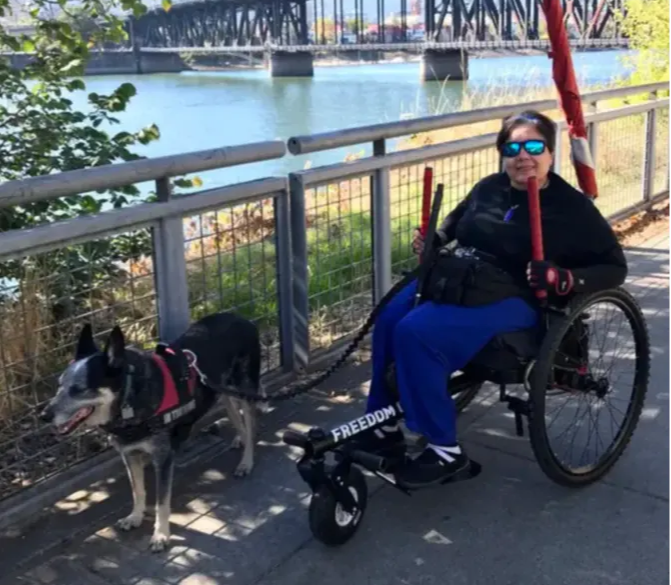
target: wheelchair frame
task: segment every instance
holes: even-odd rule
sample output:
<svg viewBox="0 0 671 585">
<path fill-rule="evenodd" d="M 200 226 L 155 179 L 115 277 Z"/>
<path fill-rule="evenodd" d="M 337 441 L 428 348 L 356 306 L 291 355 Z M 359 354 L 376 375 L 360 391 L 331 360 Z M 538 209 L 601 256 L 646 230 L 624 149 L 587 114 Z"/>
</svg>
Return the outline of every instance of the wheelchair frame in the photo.
<svg viewBox="0 0 671 585">
<path fill-rule="evenodd" d="M 642 410 L 648 383 L 650 367 L 650 342 L 646 323 L 639 305 L 629 293 L 620 287 L 577 298 L 564 309 L 545 307 L 545 329 L 536 357 L 519 357 L 517 370 L 496 371 L 476 362 L 491 343 L 463 369 L 463 373 L 449 381 L 452 395 L 465 394 L 466 402 L 458 411 L 465 407 L 476 395 L 483 383 L 492 382 L 499 386 L 499 398 L 515 415 L 516 435 L 524 436 L 523 416 L 527 418 L 532 450 L 542 470 L 550 479 L 564 486 L 579 487 L 591 484 L 604 476 L 621 456 L 633 434 Z M 586 474 L 568 474 L 559 469 L 547 442 L 544 417 L 545 397 L 551 374 L 556 366 L 555 356 L 571 326 L 578 321 L 585 323 L 589 306 L 598 302 L 610 302 L 619 306 L 627 316 L 635 337 L 637 365 L 630 406 L 615 440 L 617 446 L 596 469 Z M 282 435 L 284 443 L 304 450 L 297 464 L 298 472 L 313 492 L 309 513 L 311 529 L 316 538 L 325 544 L 333 546 L 342 544 L 351 538 L 358 528 L 367 504 L 366 480 L 359 467 L 367 470 L 408 495 L 413 491 L 399 483 L 393 475 L 394 465 L 399 462 L 371 453 L 353 449 L 349 443 L 354 436 L 403 420 L 403 411 L 398 400 L 392 405 L 356 418 L 329 430 L 315 427 L 304 433 L 289 430 Z M 588 372 L 577 369 L 573 374 L 574 389 L 586 392 L 607 393 L 609 381 L 593 380 Z M 481 466 L 472 461 L 470 467 L 444 481 L 448 483 L 472 478 L 480 474 Z M 525 399 L 507 393 L 507 385 L 524 385 L 529 396 Z M 333 455 L 334 462 L 326 462 L 329 454 Z"/>
<path fill-rule="evenodd" d="M 464 368 L 461 376 L 449 380 L 451 394 L 466 393 L 466 404 L 473 399 L 484 382 L 492 382 L 499 385 L 499 397 L 514 414 L 517 436 L 524 436 L 522 416 L 527 416 L 531 446 L 539 466 L 548 477 L 561 485 L 576 487 L 590 484 L 604 476 L 623 453 L 637 425 L 647 390 L 650 367 L 650 342 L 646 323 L 638 303 L 626 290 L 619 288 L 573 297 L 564 308 L 548 305 L 546 291 L 536 291 L 543 313 L 540 330 L 534 329 L 541 344 L 528 344 L 526 350 L 509 352 L 507 366 L 494 370 L 486 364 L 493 348 L 505 335 L 494 338 Z M 567 473 L 558 462 L 548 443 L 545 425 L 545 396 L 549 386 L 566 386 L 566 380 L 559 381 L 553 370 L 558 365 L 563 372 L 570 372 L 570 391 L 593 392 L 602 397 L 609 391 L 610 383 L 607 378 L 594 380 L 589 370 L 589 343 L 577 343 L 578 355 L 565 357 L 562 365 L 554 360 L 573 324 L 578 323 L 588 333 L 589 306 L 600 301 L 607 301 L 619 306 L 627 316 L 635 337 L 637 366 L 630 406 L 614 443 L 604 462 L 586 473 Z M 353 449 L 349 442 L 355 436 L 401 420 L 403 415 L 397 392 L 392 388 L 392 405 L 364 415 L 328 431 L 315 427 L 304 433 L 289 431 L 282 436 L 285 443 L 302 449 L 304 454 L 297 463 L 299 474 L 313 491 L 309 511 L 310 527 L 316 538 L 329 546 L 342 544 L 351 538 L 358 528 L 367 505 L 367 486 L 365 478 L 357 466 L 362 467 L 410 496 L 411 491 L 393 476 L 393 467 L 399 462 L 372 453 Z M 542 261 L 543 253 L 538 186 L 533 176 L 528 184 L 533 259 Z M 428 243 L 433 241 L 443 195 L 443 184 L 438 184 L 425 236 Z M 472 478 L 480 474 L 481 466 L 472 460 L 467 468 L 443 481 L 447 483 Z M 420 262 L 416 303 L 420 300 L 430 255 L 430 246 L 426 246 Z M 523 385 L 529 396 L 525 399 L 507 393 L 508 384 Z M 424 207 L 428 208 L 431 192 L 424 192 Z M 334 456 L 334 463 L 325 461 L 327 453 Z M 389 300 L 385 297 L 375 310 Z M 572 367 L 571 360 L 577 360 L 578 366 Z"/>
</svg>

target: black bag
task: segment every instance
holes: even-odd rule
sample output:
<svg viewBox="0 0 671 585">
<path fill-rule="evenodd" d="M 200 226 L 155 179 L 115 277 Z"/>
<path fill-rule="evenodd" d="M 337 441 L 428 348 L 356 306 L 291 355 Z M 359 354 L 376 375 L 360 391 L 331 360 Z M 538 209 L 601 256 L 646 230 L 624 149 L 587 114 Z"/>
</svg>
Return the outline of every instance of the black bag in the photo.
<svg viewBox="0 0 671 585">
<path fill-rule="evenodd" d="M 519 285 L 508 273 L 485 261 L 473 256 L 456 256 L 442 249 L 428 272 L 422 291 L 422 300 L 443 304 L 450 304 L 466 307 L 474 307 L 491 304 L 513 297 L 529 298 L 529 290 Z"/>
</svg>

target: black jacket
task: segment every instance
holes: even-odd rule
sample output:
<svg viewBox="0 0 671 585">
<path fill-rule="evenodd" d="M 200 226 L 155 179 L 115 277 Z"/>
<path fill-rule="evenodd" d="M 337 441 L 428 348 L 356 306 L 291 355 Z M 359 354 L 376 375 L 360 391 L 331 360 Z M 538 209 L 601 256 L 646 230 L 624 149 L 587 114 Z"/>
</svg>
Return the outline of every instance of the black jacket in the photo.
<svg viewBox="0 0 671 585">
<path fill-rule="evenodd" d="M 540 191 L 540 199 L 545 259 L 562 268 L 571 270 L 575 279 L 574 292 L 592 292 L 622 285 L 627 275 L 627 263 L 622 249 L 611 227 L 591 200 L 555 173 L 549 173 L 549 185 Z M 485 257 L 507 272 L 521 284 L 526 284 L 526 269 L 531 257 L 531 241 L 527 193 L 513 188 L 506 173 L 496 173 L 478 182 L 468 195 L 445 219 L 436 233 L 437 244 L 443 245 L 456 239 L 461 245 L 484 253 Z"/>
</svg>

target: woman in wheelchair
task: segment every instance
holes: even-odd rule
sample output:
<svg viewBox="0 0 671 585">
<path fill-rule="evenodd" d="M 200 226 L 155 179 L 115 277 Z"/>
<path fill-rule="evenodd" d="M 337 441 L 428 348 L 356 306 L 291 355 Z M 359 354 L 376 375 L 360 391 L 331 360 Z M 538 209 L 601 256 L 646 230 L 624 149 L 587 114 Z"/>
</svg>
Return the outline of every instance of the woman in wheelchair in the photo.
<svg viewBox="0 0 671 585">
<path fill-rule="evenodd" d="M 555 127 L 550 118 L 532 110 L 504 119 L 495 144 L 504 162 L 504 171 L 482 179 L 442 222 L 431 245 L 437 251 L 422 290 L 422 302 L 415 307 L 416 281 L 409 284 L 386 306 L 377 318 L 373 336 L 373 370 L 367 413 L 386 406 L 393 400 L 387 387 L 388 364 L 395 362 L 398 393 L 408 429 L 427 438 L 427 447 L 416 459 L 405 458 L 405 439 L 398 424 L 360 435 L 358 448 L 403 460 L 395 475 L 409 488 L 441 482 L 465 468 L 470 463 L 456 436 L 456 412 L 454 400 L 446 390 L 446 379 L 462 368 L 495 336 L 536 326 L 539 310 L 533 289 L 546 289 L 550 303 L 562 303 L 573 293 L 587 293 L 619 286 L 624 282 L 628 271 L 624 253 L 610 226 L 590 199 L 551 171 L 556 144 Z M 531 261 L 531 239 L 526 188 L 527 178 L 538 177 L 546 262 Z M 417 231 L 412 247 L 420 254 L 425 244 Z"/>
</svg>

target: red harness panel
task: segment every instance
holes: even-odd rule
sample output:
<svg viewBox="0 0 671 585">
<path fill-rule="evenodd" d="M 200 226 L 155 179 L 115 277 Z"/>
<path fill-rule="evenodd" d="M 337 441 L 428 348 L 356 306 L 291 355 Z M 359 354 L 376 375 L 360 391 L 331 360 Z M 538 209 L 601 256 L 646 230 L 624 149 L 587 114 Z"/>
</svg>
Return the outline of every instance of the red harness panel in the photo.
<svg viewBox="0 0 671 585">
<path fill-rule="evenodd" d="M 152 357 L 161 370 L 163 378 L 163 395 L 161 403 L 155 414 L 160 414 L 179 405 L 179 398 L 176 386 L 173 379 L 172 375 L 163 359 L 160 356 L 153 354 Z"/>
<path fill-rule="evenodd" d="M 152 357 L 161 370 L 163 378 L 163 394 L 162 401 L 155 414 L 158 415 L 177 407 L 180 406 L 179 394 L 172 375 L 165 361 L 158 354 L 152 354 Z M 190 396 L 193 396 L 197 379 L 195 370 L 191 365 L 188 383 L 188 389 Z M 167 349 L 170 353 L 174 353 L 171 349 Z"/>
</svg>

